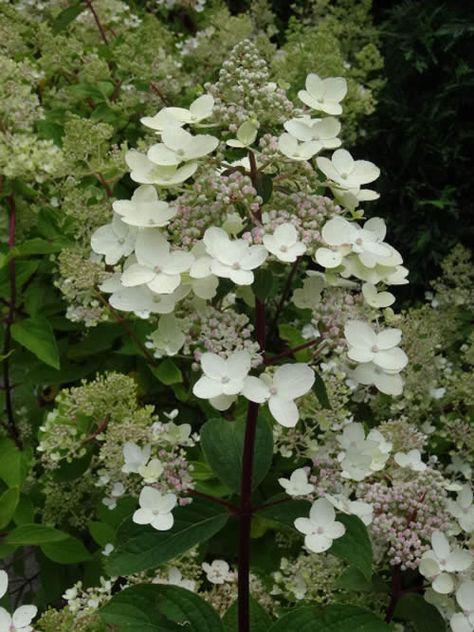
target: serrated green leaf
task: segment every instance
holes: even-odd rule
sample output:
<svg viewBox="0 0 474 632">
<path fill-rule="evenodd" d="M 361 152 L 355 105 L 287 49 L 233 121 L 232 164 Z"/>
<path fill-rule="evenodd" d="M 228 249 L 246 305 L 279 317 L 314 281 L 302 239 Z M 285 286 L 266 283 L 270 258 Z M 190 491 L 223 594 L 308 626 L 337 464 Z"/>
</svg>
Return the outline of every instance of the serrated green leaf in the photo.
<svg viewBox="0 0 474 632">
<path fill-rule="evenodd" d="M 178 632 L 183 629 L 192 632 L 224 632 L 224 628 L 216 611 L 205 601 L 195 594 L 177 586 L 143 584 L 129 588 L 114 596 L 99 612 L 105 623 L 115 627 L 122 632 Z"/>
<path fill-rule="evenodd" d="M 205 457 L 211 468 L 220 479 L 233 490 L 238 493 L 240 490 L 243 452 L 246 424 L 246 420 L 229 421 L 223 418 L 217 418 L 206 421 L 201 430 L 201 446 Z M 258 415 L 257 422 L 254 449 L 252 485 L 255 489 L 264 478 L 270 469 L 273 456 L 273 437 L 271 427 L 262 415 Z"/>
<path fill-rule="evenodd" d="M 41 316 L 37 316 L 33 318 L 28 318 L 12 325 L 11 330 L 12 338 L 20 344 L 30 351 L 46 364 L 56 369 L 60 369 L 59 353 L 53 329 L 47 319 Z"/>
<path fill-rule="evenodd" d="M 175 521 L 173 527 L 168 531 L 158 531 L 149 526 L 139 526 L 128 519 L 120 528 L 117 535 L 117 546 L 108 559 L 106 565 L 111 575 L 127 575 L 132 573 L 155 568 L 159 565 L 177 556 L 196 545 L 209 539 L 224 527 L 228 519 L 229 515 L 225 508 L 197 497 L 191 504 L 173 510 Z"/>
</svg>

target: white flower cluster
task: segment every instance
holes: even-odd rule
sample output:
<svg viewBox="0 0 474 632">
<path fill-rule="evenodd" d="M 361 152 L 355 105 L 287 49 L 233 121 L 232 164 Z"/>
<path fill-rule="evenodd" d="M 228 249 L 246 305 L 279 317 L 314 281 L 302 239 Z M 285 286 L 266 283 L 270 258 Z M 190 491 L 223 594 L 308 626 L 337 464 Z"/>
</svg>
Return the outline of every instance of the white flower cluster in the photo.
<svg viewBox="0 0 474 632">
<path fill-rule="evenodd" d="M 376 192 L 361 188 L 379 177 L 378 167 L 366 161 L 354 160 L 346 150 L 340 148 L 338 115 L 342 112 L 341 102 L 348 90 L 344 78 L 321 78 L 311 73 L 298 97 L 309 108 L 323 114 L 322 118 L 313 118 L 306 113 L 286 121 L 270 158 L 258 143 L 260 127 L 257 120 L 246 120 L 229 136 L 229 130 L 222 130 L 225 142 L 210 134 L 189 132 L 192 127 L 216 129 L 219 124 L 212 120 L 215 100 L 209 93 L 198 98 L 187 108 L 165 107 L 152 117 L 144 117 L 141 122 L 156 133 L 160 140 L 143 153 L 131 149 L 126 156 L 131 178 L 140 185 L 129 200 L 115 200 L 113 222 L 98 229 L 92 237 L 92 247 L 115 272 L 100 286 L 114 308 L 154 320 L 160 315 L 156 331 L 148 337 L 147 345 L 160 357 L 177 355 L 183 347 L 189 332 L 182 329 L 185 319 L 175 313 L 179 302 L 192 293 L 195 307 L 215 298 L 221 279 L 236 286 L 250 306 L 255 299 L 251 289 L 258 269 L 270 263 L 293 264 L 307 253 L 309 241 L 319 245 L 313 257 L 325 272 L 308 278 L 302 290 L 295 292 L 295 303 L 310 308 L 318 301 L 323 285 L 345 285 L 350 275 L 364 282 L 362 293 L 371 310 L 389 306 L 395 298 L 388 292 L 379 292 L 376 285 L 406 283 L 401 256 L 385 242 L 385 223 L 376 217 L 361 226 L 338 215 L 309 237 L 304 225 L 294 225 L 291 218 L 273 224 L 269 213 L 261 211 L 262 198 L 258 194 L 246 209 L 236 205 L 233 214 L 203 225 L 191 248 L 185 248 L 168 225 L 181 212 L 178 197 L 192 177 L 199 189 L 199 169 L 209 169 L 218 175 L 242 169 L 257 190 L 259 177 L 266 168 L 271 174 L 282 160 L 297 161 L 292 170 L 305 161 L 303 172 L 312 170 L 314 179 L 326 176 L 321 181 L 350 212 L 361 202 L 377 198 Z M 258 405 L 267 404 L 272 417 L 287 429 L 296 426 L 300 415 L 296 400 L 311 391 L 316 377 L 311 365 L 300 362 L 265 368 L 267 358 L 262 347 L 261 364 L 256 375 L 249 375 L 256 361 L 247 350 L 228 350 L 220 355 L 206 351 L 198 357 L 202 373 L 192 388 L 194 396 L 208 400 L 216 410 L 228 410 L 241 395 Z M 367 322 L 348 320 L 345 330 L 350 361 L 359 363 L 352 376 L 359 384 L 372 385 L 386 394 L 397 395 L 403 390 L 400 374 L 408 359 L 399 347 L 400 331 L 393 328 L 375 332 Z M 162 472 L 159 459 L 151 458 L 150 446 L 124 445 L 125 469 L 141 477 L 143 486 L 134 520 L 161 530 L 171 528 L 177 496 L 160 490 L 157 482 Z M 392 447 L 372 430 L 367 439 L 361 435 L 354 450 L 347 445 L 341 460 L 346 477 L 361 481 L 369 472 L 382 468 Z M 335 508 L 370 519 L 370 507 L 357 507 L 342 495 L 316 501 L 328 525 Z M 309 494 L 311 485 L 298 470 L 283 485 L 291 495 Z M 212 156 L 216 149 L 219 159 L 229 146 L 249 154 L 238 161 L 230 164 Z M 119 481 L 112 490 L 111 502 L 125 492 Z M 330 159 L 318 155 L 315 165 L 306 162 L 325 150 L 335 150 Z M 320 548 L 308 526 L 305 522 L 312 548 Z M 343 535 L 337 526 L 327 533 Z"/>
</svg>

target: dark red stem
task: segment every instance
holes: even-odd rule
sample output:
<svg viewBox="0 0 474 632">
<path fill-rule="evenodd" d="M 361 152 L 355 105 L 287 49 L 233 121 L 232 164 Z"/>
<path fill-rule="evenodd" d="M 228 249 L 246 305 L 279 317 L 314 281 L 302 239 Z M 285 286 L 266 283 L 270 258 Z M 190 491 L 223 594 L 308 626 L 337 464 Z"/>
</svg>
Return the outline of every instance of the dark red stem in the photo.
<svg viewBox="0 0 474 632">
<path fill-rule="evenodd" d="M 10 376 L 10 355 L 12 341 L 11 328 L 14 321 L 16 306 L 17 291 L 16 280 L 16 265 L 14 257 L 11 257 L 8 264 L 10 287 L 9 308 L 6 320 L 6 324 L 2 354 L 4 356 L 3 363 L 3 385 L 5 393 L 5 409 L 7 420 L 6 427 L 11 437 L 19 448 L 22 448 L 19 432 L 15 422 L 12 397 L 12 387 Z M 14 197 L 12 193 L 8 198 L 9 231 L 8 246 L 10 251 L 14 248 L 15 244 L 16 220 L 16 207 Z"/>
<path fill-rule="evenodd" d="M 240 522 L 238 585 L 238 610 L 239 632 L 250 632 L 250 592 L 249 588 L 250 578 L 250 537 L 252 516 L 254 511 L 252 504 L 252 478 L 254 455 L 254 450 L 259 404 L 249 401 L 247 412 L 246 427 L 243 452 L 239 515 Z M 256 299 L 256 336 L 262 352 L 265 348 L 265 304 Z"/>
<path fill-rule="evenodd" d="M 401 575 L 401 571 L 399 566 L 395 566 L 392 570 L 391 589 L 391 594 L 390 601 L 387 608 L 386 613 L 385 620 L 388 624 L 392 620 L 395 610 L 398 601 L 403 593 L 402 588 Z"/>
</svg>

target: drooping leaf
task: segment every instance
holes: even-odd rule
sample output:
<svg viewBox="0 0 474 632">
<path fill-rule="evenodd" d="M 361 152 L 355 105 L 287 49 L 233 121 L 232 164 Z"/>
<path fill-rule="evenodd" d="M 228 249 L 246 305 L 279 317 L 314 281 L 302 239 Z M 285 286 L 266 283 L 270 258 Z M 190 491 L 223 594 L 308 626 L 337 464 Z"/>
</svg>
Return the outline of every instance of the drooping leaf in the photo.
<svg viewBox="0 0 474 632">
<path fill-rule="evenodd" d="M 176 586 L 153 584 L 143 584 L 129 588 L 116 594 L 99 612 L 105 623 L 115 627 L 122 632 L 177 632 L 184 630 L 191 632 L 224 632 L 225 629 L 216 611 L 205 601 L 192 592 Z"/>
<path fill-rule="evenodd" d="M 205 457 L 211 468 L 219 478 L 235 492 L 240 492 L 244 442 L 246 425 L 245 419 L 230 422 L 223 418 L 215 418 L 206 422 L 201 429 L 201 444 Z M 263 416 L 259 415 L 257 420 L 253 464 L 252 487 L 256 488 L 269 471 L 273 456 L 273 438 L 270 426 Z"/>
<path fill-rule="evenodd" d="M 369 581 L 372 575 L 373 551 L 367 528 L 361 520 L 357 516 L 342 514 L 338 514 L 337 520 L 343 523 L 346 528 L 346 532 L 342 537 L 335 540 L 330 550 L 331 554 L 335 555 L 348 562 L 362 572 L 365 578 Z"/>
<path fill-rule="evenodd" d="M 352 605 L 335 604 L 325 608 L 313 607 L 305 607 L 297 609 L 283 616 L 270 628 L 269 632 L 389 632 L 391 628 L 372 612 Z"/>
<path fill-rule="evenodd" d="M 417 632 L 446 632 L 446 623 L 436 607 L 428 603 L 421 595 L 410 593 L 402 596 L 397 603 L 394 614 L 394 617 L 411 623 Z"/>
<path fill-rule="evenodd" d="M 28 318 L 13 324 L 11 328 L 12 338 L 30 351 L 45 363 L 58 370 L 60 366 L 59 357 L 59 353 L 53 329 L 46 318 L 39 316 L 32 318 Z"/>
<path fill-rule="evenodd" d="M 117 546 L 108 559 L 107 566 L 112 575 L 126 575 L 132 573 L 154 568 L 184 552 L 194 546 L 207 540 L 223 528 L 228 519 L 229 515 L 226 509 L 203 499 L 197 498 L 190 504 L 173 510 L 175 521 L 173 527 L 168 531 L 158 531 L 149 526 L 142 526 L 135 524 L 129 519 L 120 528 L 117 535 Z"/>
</svg>

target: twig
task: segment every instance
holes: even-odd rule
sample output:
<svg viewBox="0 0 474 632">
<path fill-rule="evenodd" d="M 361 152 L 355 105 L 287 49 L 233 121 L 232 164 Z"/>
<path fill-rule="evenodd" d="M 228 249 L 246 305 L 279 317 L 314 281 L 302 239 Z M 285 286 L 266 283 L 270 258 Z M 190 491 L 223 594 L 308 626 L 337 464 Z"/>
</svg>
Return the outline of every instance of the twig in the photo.
<svg viewBox="0 0 474 632">
<path fill-rule="evenodd" d="M 187 493 L 193 496 L 199 497 L 210 501 L 225 507 L 233 514 L 239 514 L 239 507 L 223 499 L 218 498 L 193 489 L 189 489 L 191 490 L 187 490 Z"/>
<path fill-rule="evenodd" d="M 98 171 L 95 175 L 104 188 L 108 197 L 110 198 L 113 197 L 113 193 L 111 188 L 107 181 L 105 179 L 103 175 L 99 172 Z"/>
<path fill-rule="evenodd" d="M 94 432 L 87 436 L 83 441 L 83 443 L 87 443 L 92 441 L 107 428 L 108 424 L 110 420 L 109 416 L 106 416 Z"/>
<path fill-rule="evenodd" d="M 109 44 L 104 28 L 96 11 L 93 5 L 92 0 L 83 0 L 91 12 L 93 16 L 99 31 L 102 39 L 106 46 L 110 45 Z"/>
<path fill-rule="evenodd" d="M 283 359 L 292 355 L 302 350 L 307 349 L 313 346 L 319 342 L 319 339 L 312 339 L 293 348 L 284 351 L 277 355 L 270 358 L 266 357 L 264 359 L 264 364 L 267 366 L 272 365 Z"/>
<path fill-rule="evenodd" d="M 14 321 L 16 306 L 17 291 L 16 280 L 16 265 L 14 257 L 11 257 L 8 264 L 10 285 L 10 291 L 9 308 L 6 323 L 3 347 L 2 351 L 3 359 L 3 384 L 5 392 L 5 410 L 7 418 L 7 422 L 6 426 L 11 437 L 19 449 L 23 446 L 15 420 L 12 397 L 12 386 L 10 378 L 10 356 L 12 339 L 11 330 Z M 8 198 L 9 229 L 8 246 L 9 250 L 13 249 L 15 245 L 16 217 L 16 206 L 14 196 L 12 193 Z"/>
</svg>

